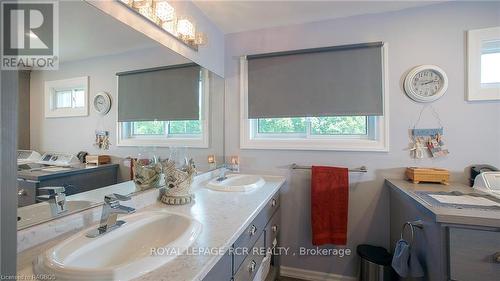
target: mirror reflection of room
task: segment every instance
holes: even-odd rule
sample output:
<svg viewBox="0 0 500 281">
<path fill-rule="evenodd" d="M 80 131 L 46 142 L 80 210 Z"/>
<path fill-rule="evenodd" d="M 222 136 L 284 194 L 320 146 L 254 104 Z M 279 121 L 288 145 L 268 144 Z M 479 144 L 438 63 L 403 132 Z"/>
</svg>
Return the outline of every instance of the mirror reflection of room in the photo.
<svg viewBox="0 0 500 281">
<path fill-rule="evenodd" d="M 25 0 L 1 1 L 0 100 L 0 279 L 80 281 L 302 281 L 349 280 L 500 281 L 500 1 L 350 1 L 94 0 Z M 57 57 L 55 67 L 31 61 L 28 68 L 13 65 L 28 58 L 46 62 Z M 33 56 L 40 42 L 50 45 L 48 58 Z M 44 24 L 33 30 L 34 21 L 41 13 Z"/>
<path fill-rule="evenodd" d="M 102 202 L 105 190 L 113 188 L 113 192 L 128 194 L 152 187 L 160 187 L 165 184 L 163 178 L 154 185 L 144 185 L 134 173 L 134 165 L 145 159 L 158 163 L 171 157 L 173 151 L 186 159 L 193 159 L 197 174 L 217 167 L 214 163 L 222 163 L 223 151 L 222 144 L 223 130 L 222 125 L 224 90 L 223 79 L 84 2 L 60 2 L 59 70 L 45 70 L 21 71 L 19 75 L 18 172 L 18 227 L 22 228 L 53 218 L 91 207 Z M 115 185 L 133 179 L 138 181 L 136 185 Z M 209 156 L 214 159 L 209 164 Z"/>
</svg>

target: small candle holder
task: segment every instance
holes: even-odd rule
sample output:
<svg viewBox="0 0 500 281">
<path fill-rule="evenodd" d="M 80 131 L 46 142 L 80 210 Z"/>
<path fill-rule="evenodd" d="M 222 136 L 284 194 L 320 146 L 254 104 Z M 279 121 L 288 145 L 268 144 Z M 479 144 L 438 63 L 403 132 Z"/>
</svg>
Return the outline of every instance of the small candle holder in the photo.
<svg viewBox="0 0 500 281">
<path fill-rule="evenodd" d="M 237 172 L 241 171 L 240 170 L 239 166 L 240 162 L 239 156 L 232 156 L 230 157 L 230 161 L 229 163 L 232 171 Z"/>
<path fill-rule="evenodd" d="M 217 168 L 217 164 L 216 162 L 215 155 L 208 155 L 208 158 L 209 170 L 213 170 Z"/>
</svg>

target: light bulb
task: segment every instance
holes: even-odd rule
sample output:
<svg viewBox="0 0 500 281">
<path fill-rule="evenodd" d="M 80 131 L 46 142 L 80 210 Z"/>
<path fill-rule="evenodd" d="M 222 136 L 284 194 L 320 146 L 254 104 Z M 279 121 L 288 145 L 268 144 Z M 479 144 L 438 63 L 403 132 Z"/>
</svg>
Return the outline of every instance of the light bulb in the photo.
<svg viewBox="0 0 500 281">
<path fill-rule="evenodd" d="M 164 1 L 155 1 L 155 12 L 159 19 L 165 22 L 166 21 L 171 21 L 174 19 L 175 15 L 175 10 L 168 2 Z"/>
<path fill-rule="evenodd" d="M 183 19 L 178 20 L 177 25 L 177 31 L 181 38 L 187 40 L 194 40 L 195 38 L 195 28 L 192 22 L 185 18 Z"/>
<path fill-rule="evenodd" d="M 159 23 L 159 20 L 157 16 L 153 12 L 153 10 L 151 6 L 147 6 L 138 9 L 138 12 L 145 17 L 157 24 Z"/>
<path fill-rule="evenodd" d="M 168 32 L 174 35 L 175 36 L 177 36 L 176 29 L 176 23 L 175 18 L 174 20 L 168 21 L 164 21 L 162 24 L 162 28 Z"/>
</svg>

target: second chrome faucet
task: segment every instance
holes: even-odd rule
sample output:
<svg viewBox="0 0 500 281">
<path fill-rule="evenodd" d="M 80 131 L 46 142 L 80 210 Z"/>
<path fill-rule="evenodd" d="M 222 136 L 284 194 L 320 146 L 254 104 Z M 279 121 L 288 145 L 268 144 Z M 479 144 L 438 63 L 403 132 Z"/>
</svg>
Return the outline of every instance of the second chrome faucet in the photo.
<svg viewBox="0 0 500 281">
<path fill-rule="evenodd" d="M 118 194 L 109 194 L 104 197 L 104 204 L 99 227 L 87 233 L 86 236 L 90 238 L 98 237 L 122 226 L 126 222 L 121 220 L 117 220 L 118 214 L 130 214 L 135 212 L 135 209 L 130 207 L 124 206 L 120 204 L 120 201 L 127 201 L 131 199 L 130 197 Z"/>
</svg>

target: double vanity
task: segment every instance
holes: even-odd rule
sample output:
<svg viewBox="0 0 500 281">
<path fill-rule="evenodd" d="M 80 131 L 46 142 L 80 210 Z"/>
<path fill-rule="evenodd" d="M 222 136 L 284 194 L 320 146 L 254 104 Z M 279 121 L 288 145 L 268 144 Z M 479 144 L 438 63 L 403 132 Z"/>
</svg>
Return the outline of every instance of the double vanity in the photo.
<svg viewBox="0 0 500 281">
<path fill-rule="evenodd" d="M 161 190 L 155 189 L 135 194 L 127 201 L 120 201 L 128 198 L 119 195 L 108 197 L 104 204 L 86 210 L 20 230 L 18 234 L 18 274 L 22 276 L 45 276 L 59 280 L 228 280 L 265 280 L 267 276 L 271 281 L 278 273 L 279 258 L 272 255 L 271 249 L 279 244 L 279 191 L 284 182 L 284 177 L 230 174 L 223 180 L 217 177 L 217 172 L 210 172 L 196 177 L 192 187 L 196 198 L 192 204 L 176 206 L 166 205 L 158 201 Z M 135 184 L 130 181 L 114 186 L 117 194 Z M 98 227 L 103 225 L 103 218 L 105 224 L 115 225 L 106 231 L 99 231 Z M 116 216 L 122 208 L 121 213 L 134 213 Z M 112 191 L 113 185 L 107 190 Z"/>
</svg>

